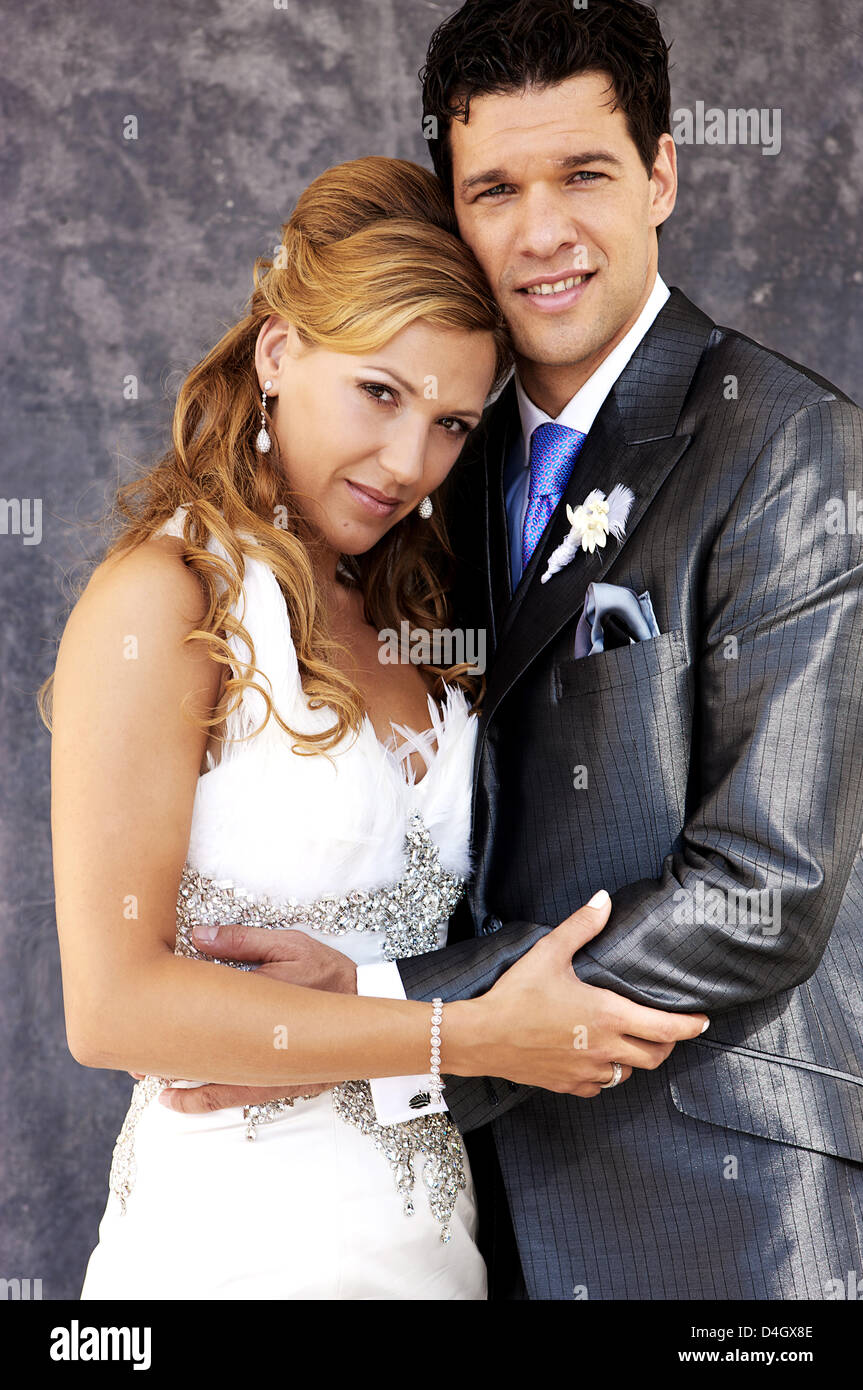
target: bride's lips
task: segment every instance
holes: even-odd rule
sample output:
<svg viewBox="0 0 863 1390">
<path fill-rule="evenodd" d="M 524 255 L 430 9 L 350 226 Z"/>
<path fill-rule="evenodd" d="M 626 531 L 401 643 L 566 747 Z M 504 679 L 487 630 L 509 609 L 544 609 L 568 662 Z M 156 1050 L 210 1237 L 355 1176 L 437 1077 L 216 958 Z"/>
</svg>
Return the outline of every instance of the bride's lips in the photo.
<svg viewBox="0 0 863 1390">
<path fill-rule="evenodd" d="M 355 500 L 374 516 L 381 517 L 388 517 L 400 506 L 400 499 L 386 498 L 386 495 L 354 483 L 349 480 L 345 480 L 348 488 Z"/>
<path fill-rule="evenodd" d="M 521 288 L 517 292 L 531 307 L 542 313 L 552 313 L 564 311 L 579 301 L 591 284 L 596 272 L 583 272 L 587 277 L 571 288 L 557 293 L 539 294 L 529 294 L 527 288 Z M 557 277 L 558 279 L 573 278 L 569 277 Z"/>
</svg>

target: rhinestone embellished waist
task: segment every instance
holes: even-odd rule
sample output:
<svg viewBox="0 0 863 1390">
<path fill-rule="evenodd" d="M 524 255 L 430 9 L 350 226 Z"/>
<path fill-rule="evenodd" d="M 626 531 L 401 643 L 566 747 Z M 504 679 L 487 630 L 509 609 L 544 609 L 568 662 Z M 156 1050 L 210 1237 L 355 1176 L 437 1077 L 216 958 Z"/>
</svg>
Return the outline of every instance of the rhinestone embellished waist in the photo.
<svg viewBox="0 0 863 1390">
<path fill-rule="evenodd" d="M 448 918 L 464 892 L 465 880 L 440 866 L 438 849 L 418 813 L 408 823 L 404 847 L 404 871 L 398 882 L 380 889 L 323 897 L 312 903 L 256 897 L 230 883 L 214 881 L 187 865 L 183 870 L 178 898 L 175 954 L 212 961 L 193 943 L 192 925 L 237 923 L 279 930 L 300 924 L 325 934 L 340 935 L 360 931 L 383 933 L 382 955 L 392 961 L 438 949 L 438 926 Z M 413 1214 L 414 1156 L 423 1156 L 422 1179 L 431 1211 L 441 1227 L 441 1240 L 450 1240 L 449 1224 L 459 1191 L 467 1186 L 459 1132 L 447 1114 L 432 1114 L 385 1127 L 378 1122 L 368 1082 L 356 1080 L 332 1087 L 333 1106 L 338 1117 L 368 1135 L 389 1163 L 407 1215 Z M 115 1147 L 110 1184 L 125 1210 L 135 1177 L 134 1132 L 141 1113 L 168 1082 L 163 1078 L 149 1076 L 135 1086 L 131 1104 Z M 244 1107 L 247 1139 L 254 1139 L 257 1126 L 281 1119 L 295 1104 L 286 1098 Z M 247 970 L 256 968 L 246 963 L 220 960 L 220 964 Z"/>
<path fill-rule="evenodd" d="M 344 935 L 350 932 L 384 933 L 383 955 L 386 960 L 397 960 L 437 949 L 439 924 L 446 921 L 463 894 L 465 880 L 440 866 L 438 849 L 418 813 L 412 815 L 405 835 L 405 868 L 398 882 L 373 891 L 357 890 L 341 896 L 327 895 L 305 905 L 292 898 L 280 900 L 251 895 L 231 884 L 221 884 L 186 866 L 181 877 L 178 907 L 176 954 L 210 959 L 193 944 L 192 926 L 197 923 L 235 923 L 285 929 L 301 924 L 325 934 Z M 255 968 L 244 964 L 240 968 Z"/>
</svg>

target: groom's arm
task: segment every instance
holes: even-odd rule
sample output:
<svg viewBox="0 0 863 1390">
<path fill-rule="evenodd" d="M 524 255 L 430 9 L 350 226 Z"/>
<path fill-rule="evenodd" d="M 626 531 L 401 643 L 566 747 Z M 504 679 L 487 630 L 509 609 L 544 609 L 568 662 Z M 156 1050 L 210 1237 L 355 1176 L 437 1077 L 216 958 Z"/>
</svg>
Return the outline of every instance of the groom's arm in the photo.
<svg viewBox="0 0 863 1390">
<path fill-rule="evenodd" d="M 683 829 L 680 849 L 666 857 L 660 879 L 637 882 L 615 890 L 613 915 L 605 931 L 574 959 L 579 977 L 592 984 L 619 990 L 643 1004 L 711 1013 L 754 1002 L 800 985 L 814 973 L 826 948 L 863 834 L 863 789 L 859 753 L 863 736 L 863 532 L 846 512 L 863 474 L 863 411 L 848 402 L 833 399 L 808 407 L 784 422 L 754 463 L 710 552 L 704 575 L 701 650 L 695 674 L 697 736 L 691 751 L 699 799 Z M 744 890 L 755 905 L 758 890 L 770 890 L 760 922 L 747 921 L 736 905 Z"/>
<path fill-rule="evenodd" d="M 573 958 L 574 969 L 584 982 L 615 991 L 648 1006 L 713 1014 L 796 987 L 815 972 L 827 944 L 863 833 L 863 788 L 858 755 L 863 742 L 863 538 L 852 515 L 842 528 L 836 498 L 847 508 L 863 474 L 863 412 L 848 402 L 826 399 L 786 420 L 754 462 L 710 551 L 704 571 L 690 771 L 697 798 L 675 851 L 665 858 L 660 879 L 643 879 L 614 889 L 612 915 L 603 932 Z M 479 995 L 550 927 L 518 921 L 438 952 L 398 963 L 407 997 L 455 999 Z M 505 1081 L 451 1078 L 445 1096 L 463 1131 L 484 1123 L 530 1093 Z M 779 909 L 778 920 L 747 922 L 736 894 L 766 889 Z"/>
</svg>

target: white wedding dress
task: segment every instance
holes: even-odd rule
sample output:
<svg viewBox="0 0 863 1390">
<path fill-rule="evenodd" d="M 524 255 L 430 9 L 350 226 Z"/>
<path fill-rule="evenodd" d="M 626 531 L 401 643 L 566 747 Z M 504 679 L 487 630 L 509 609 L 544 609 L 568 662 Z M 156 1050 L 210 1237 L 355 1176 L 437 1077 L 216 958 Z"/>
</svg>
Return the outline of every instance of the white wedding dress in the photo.
<svg viewBox="0 0 863 1390">
<path fill-rule="evenodd" d="M 192 1115 L 177 1114 L 157 1102 L 166 1081 L 149 1076 L 134 1086 L 131 1105 L 114 1151 L 107 1203 L 81 1291 L 81 1299 L 485 1299 L 487 1270 L 475 1243 L 477 1219 L 474 1191 L 464 1145 L 449 1115 L 428 1113 L 396 1125 L 378 1125 L 367 1082 L 349 1082 L 312 1099 Z M 233 741 L 260 725 L 266 708 L 259 693 L 247 687 L 240 707 L 229 717 L 220 760 L 210 757 L 197 783 L 188 851 L 178 898 L 176 952 L 199 957 L 189 935 L 192 922 L 241 921 L 308 931 L 361 963 L 414 955 L 445 943 L 447 918 L 461 894 L 468 871 L 471 772 L 477 723 L 461 690 L 450 686 L 441 711 L 429 697 L 432 730 L 416 733 L 396 725 L 400 747 L 382 745 L 369 719 L 327 756 L 298 756 L 274 719 L 246 743 Z M 300 680 L 285 603 L 274 575 L 247 538 L 243 587 L 238 606 L 277 709 L 289 726 L 312 731 L 332 726 L 330 711 L 309 709 Z M 417 780 L 408 754 L 423 749 L 427 771 Z M 161 530 L 182 536 L 182 507 Z M 247 647 L 229 639 L 239 666 L 248 663 Z M 217 540 L 209 548 L 227 559 Z"/>
</svg>

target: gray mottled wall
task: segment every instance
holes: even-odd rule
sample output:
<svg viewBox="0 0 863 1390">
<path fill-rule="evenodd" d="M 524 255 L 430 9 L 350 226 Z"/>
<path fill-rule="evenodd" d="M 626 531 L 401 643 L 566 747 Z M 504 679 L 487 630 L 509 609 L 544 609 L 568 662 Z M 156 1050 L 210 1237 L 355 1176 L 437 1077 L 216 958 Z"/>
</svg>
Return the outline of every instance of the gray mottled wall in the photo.
<svg viewBox="0 0 863 1390">
<path fill-rule="evenodd" d="M 455 5 L 409 0 L 291 0 L 280 10 L 269 0 L 70 0 L 3 0 L 0 28 L 2 113 L 3 343 L 0 490 L 5 498 L 42 498 L 42 541 L 28 546 L 21 535 L 0 535 L 0 699 L 3 751 L 0 815 L 0 1164 L 0 1277 L 41 1278 L 47 1298 L 76 1297 L 104 1202 L 110 1155 L 132 1084 L 125 1075 L 82 1069 L 65 1049 L 49 838 L 49 738 L 36 718 L 33 691 L 49 671 L 65 603 L 63 584 L 98 538 L 88 528 L 129 459 L 153 456 L 170 418 L 169 391 L 242 306 L 255 256 L 270 249 L 299 189 L 325 166 L 372 152 L 424 160 L 416 78 L 430 31 Z M 857 230 L 863 173 L 860 0 L 661 0 L 659 11 L 673 46 L 674 105 L 782 109 L 782 147 L 774 158 L 756 148 L 698 145 L 680 147 L 682 188 L 678 209 L 663 238 L 662 271 L 714 316 L 814 368 L 860 399 L 862 268 Z M 139 381 L 138 400 L 124 400 L 123 382 L 132 373 Z M 138 119 L 138 140 L 123 139 L 124 118 Z"/>
</svg>

